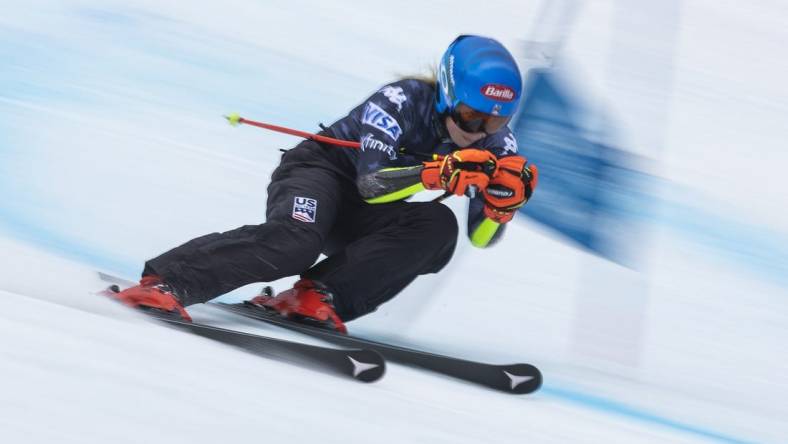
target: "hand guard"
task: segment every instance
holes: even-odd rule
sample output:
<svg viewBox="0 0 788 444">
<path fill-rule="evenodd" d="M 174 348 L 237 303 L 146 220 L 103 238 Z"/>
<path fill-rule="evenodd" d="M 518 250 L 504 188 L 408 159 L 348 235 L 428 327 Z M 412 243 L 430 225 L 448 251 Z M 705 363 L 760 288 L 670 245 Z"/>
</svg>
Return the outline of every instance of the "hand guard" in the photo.
<svg viewBox="0 0 788 444">
<path fill-rule="evenodd" d="M 503 224 L 509 222 L 513 217 L 516 210 L 524 205 L 530 198 L 538 182 L 538 170 L 535 165 L 524 166 L 527 162 L 524 157 L 517 155 L 506 157 L 498 160 L 498 171 L 490 181 L 487 187 L 482 190 L 485 201 L 484 215 L 496 222 Z"/>
<path fill-rule="evenodd" d="M 444 190 L 459 196 L 465 195 L 470 187 L 475 187 L 479 191 L 484 190 L 497 171 L 497 159 L 493 153 L 479 149 L 469 148 L 453 152 L 442 159 L 428 162 L 424 162 L 424 167 L 421 173 L 421 179 L 425 188 L 432 190 Z"/>
</svg>

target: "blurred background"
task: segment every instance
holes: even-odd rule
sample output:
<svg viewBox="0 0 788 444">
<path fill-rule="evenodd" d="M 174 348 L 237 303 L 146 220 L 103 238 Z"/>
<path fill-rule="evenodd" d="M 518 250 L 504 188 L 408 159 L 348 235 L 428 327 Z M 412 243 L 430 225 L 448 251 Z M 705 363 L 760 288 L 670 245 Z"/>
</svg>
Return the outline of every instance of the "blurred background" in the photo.
<svg viewBox="0 0 788 444">
<path fill-rule="evenodd" d="M 540 185 L 501 243 L 490 250 L 475 250 L 464 239 L 451 266 L 439 275 L 423 277 L 380 311 L 350 324 L 351 330 L 374 337 L 490 361 L 529 361 L 545 372 L 545 387 L 531 399 L 504 406 L 482 394 L 488 415 L 503 407 L 528 415 L 543 411 L 545 428 L 526 422 L 511 428 L 498 424 L 495 442 L 636 442 L 785 442 L 788 431 L 788 186 L 783 169 L 788 162 L 788 61 L 781 46 L 788 38 L 788 5 L 776 1 L 632 0 L 451 1 L 397 3 L 289 1 L 166 2 L 142 0 L 33 1 L 6 4 L 0 22 L 0 240 L 3 247 L 0 290 L 85 309 L 96 284 L 85 277 L 96 268 L 135 280 L 144 261 L 193 237 L 264 221 L 267 182 L 282 149 L 298 143 L 293 137 L 227 125 L 221 115 L 236 111 L 247 117 L 313 132 L 341 117 L 378 88 L 402 75 L 426 72 L 459 33 L 495 36 L 513 52 L 526 76 L 525 102 L 512 124 L 522 154 L 540 167 Z M 23 437 L 31 425 L 8 404 L 0 408 L 5 423 Z M 33 347 L 4 334 L 2 355 L 11 360 L 19 347 Z M 564 409 L 575 409 L 604 419 L 575 424 Z M 223 297 L 226 301 L 248 298 L 255 289 L 245 288 Z M 457 198 L 448 201 L 462 222 L 466 202 Z M 437 423 L 418 425 L 422 432 L 449 418 L 428 410 Z M 17 378 L 25 368 L 15 361 L 4 376 Z M 428 442 L 461 442 L 449 432 Z M 146 427 L 144 416 L 128 424 Z M 293 280 L 274 283 L 282 289 Z M 10 313 L 14 298 L 4 301 Z"/>
</svg>

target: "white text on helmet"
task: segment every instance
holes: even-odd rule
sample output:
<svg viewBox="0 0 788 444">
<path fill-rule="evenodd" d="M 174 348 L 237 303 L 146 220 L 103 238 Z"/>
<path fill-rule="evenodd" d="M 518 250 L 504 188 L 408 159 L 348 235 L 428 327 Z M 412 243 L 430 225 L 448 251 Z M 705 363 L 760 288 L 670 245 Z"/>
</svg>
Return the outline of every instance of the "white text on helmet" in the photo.
<svg viewBox="0 0 788 444">
<path fill-rule="evenodd" d="M 513 89 L 507 86 L 494 84 L 488 84 L 483 86 L 481 90 L 483 95 L 494 100 L 509 102 L 513 101 L 515 97 L 515 93 Z"/>
</svg>

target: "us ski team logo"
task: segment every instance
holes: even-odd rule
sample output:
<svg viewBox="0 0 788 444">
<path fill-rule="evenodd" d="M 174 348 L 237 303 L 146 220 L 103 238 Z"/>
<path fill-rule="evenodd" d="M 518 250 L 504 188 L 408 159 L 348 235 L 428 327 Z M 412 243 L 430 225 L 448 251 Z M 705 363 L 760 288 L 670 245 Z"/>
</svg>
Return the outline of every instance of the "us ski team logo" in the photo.
<svg viewBox="0 0 788 444">
<path fill-rule="evenodd" d="M 292 218 L 303 222 L 314 223 L 316 219 L 317 200 L 315 199 L 300 197 L 294 197 L 294 204 L 292 214 Z"/>
</svg>

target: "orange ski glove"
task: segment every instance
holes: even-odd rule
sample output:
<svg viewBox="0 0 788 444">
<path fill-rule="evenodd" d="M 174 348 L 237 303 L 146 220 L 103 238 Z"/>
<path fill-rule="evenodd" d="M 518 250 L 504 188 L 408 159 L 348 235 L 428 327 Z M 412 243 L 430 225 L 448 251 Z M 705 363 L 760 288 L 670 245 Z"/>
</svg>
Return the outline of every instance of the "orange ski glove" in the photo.
<svg viewBox="0 0 788 444">
<path fill-rule="evenodd" d="M 484 190 L 497 171 L 497 159 L 494 154 L 486 150 L 470 148 L 455 151 L 441 159 L 425 162 L 421 174 L 421 180 L 426 189 L 433 190 L 444 190 L 459 196 L 464 195 L 470 187 L 476 187 L 478 191 Z"/>
<path fill-rule="evenodd" d="M 538 168 L 534 165 L 525 166 L 527 161 L 523 156 L 515 155 L 507 157 L 498 160 L 498 173 L 492 177 L 487 187 L 482 190 L 485 201 L 484 212 L 485 216 L 501 224 L 509 222 L 513 217 L 516 210 L 524 205 L 530 198 L 538 182 Z"/>
</svg>

